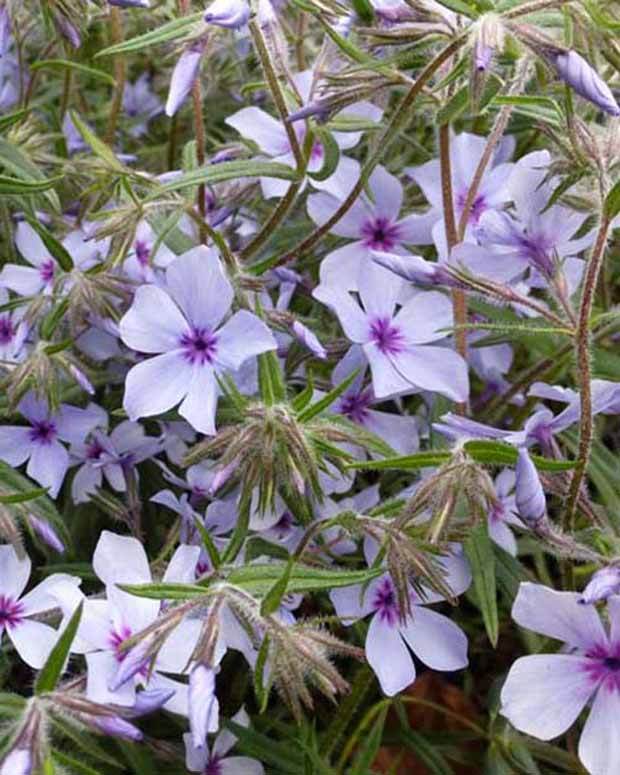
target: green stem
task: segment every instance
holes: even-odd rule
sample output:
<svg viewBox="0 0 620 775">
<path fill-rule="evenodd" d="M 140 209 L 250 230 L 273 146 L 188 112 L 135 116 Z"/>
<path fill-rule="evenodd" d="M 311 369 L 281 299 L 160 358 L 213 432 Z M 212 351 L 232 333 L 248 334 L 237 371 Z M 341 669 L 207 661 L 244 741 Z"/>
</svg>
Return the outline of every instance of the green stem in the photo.
<svg viewBox="0 0 620 775">
<path fill-rule="evenodd" d="M 591 312 L 599 276 L 603 264 L 606 244 L 610 228 L 610 218 L 604 214 L 601 220 L 593 250 L 587 265 L 575 334 L 577 369 L 580 386 L 580 421 L 577 463 L 573 473 L 565 506 L 565 525 L 572 525 L 575 519 L 579 492 L 583 483 L 591 452 L 593 429 L 593 414 L 591 380 L 590 325 Z"/>
<path fill-rule="evenodd" d="M 119 55 L 114 58 L 114 72 L 116 83 L 114 89 L 105 138 L 107 144 L 113 147 L 118 119 L 122 106 L 126 74 L 126 67 L 123 55 Z M 123 31 L 121 10 L 117 7 L 111 7 L 109 19 L 110 23 L 111 41 L 112 44 L 122 43 L 124 37 Z"/>
<path fill-rule="evenodd" d="M 407 117 L 410 109 L 426 84 L 438 69 L 457 51 L 465 44 L 465 36 L 459 36 L 443 49 L 441 53 L 425 67 L 398 106 L 362 168 L 359 179 L 341 205 L 328 220 L 285 254 L 270 262 L 270 266 L 275 266 L 292 261 L 308 253 L 341 219 L 348 211 L 362 192 L 370 176 L 385 154 Z"/>
</svg>

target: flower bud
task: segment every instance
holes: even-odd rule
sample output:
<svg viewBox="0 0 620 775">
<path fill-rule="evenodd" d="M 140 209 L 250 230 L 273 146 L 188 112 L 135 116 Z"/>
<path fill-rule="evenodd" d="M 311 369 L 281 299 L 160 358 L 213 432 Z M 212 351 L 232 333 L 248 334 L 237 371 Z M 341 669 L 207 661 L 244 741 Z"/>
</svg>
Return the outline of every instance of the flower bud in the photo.
<svg viewBox="0 0 620 775">
<path fill-rule="evenodd" d="M 66 547 L 52 526 L 46 521 L 38 518 L 30 513 L 28 520 L 30 525 L 41 540 L 51 548 L 59 553 L 64 553 Z"/>
<path fill-rule="evenodd" d="M 110 682 L 109 687 L 110 691 L 116 691 L 124 684 L 148 666 L 150 656 L 149 652 L 153 642 L 152 638 L 147 637 L 140 641 L 132 648 L 124 654 L 116 674 Z"/>
<path fill-rule="evenodd" d="M 620 109 L 610 89 L 588 62 L 576 52 L 571 50 L 557 54 L 554 61 L 558 74 L 575 92 L 601 109 L 611 115 L 616 116 L 620 115 Z"/>
<path fill-rule="evenodd" d="M 518 514 L 527 525 L 534 527 L 543 519 L 546 513 L 546 501 L 543 489 L 535 466 L 526 449 L 523 447 L 519 449 L 516 468 L 515 495 Z"/>
<path fill-rule="evenodd" d="M 110 5 L 125 8 L 149 8 L 150 4 L 149 0 L 108 0 Z"/>
<path fill-rule="evenodd" d="M 182 54 L 175 66 L 172 76 L 165 111 L 168 117 L 174 116 L 190 92 L 198 76 L 202 57 L 206 46 L 206 41 L 199 41 L 186 49 Z"/>
<path fill-rule="evenodd" d="M 292 331 L 296 339 L 305 346 L 316 356 L 321 359 L 325 359 L 327 356 L 327 352 L 314 333 L 307 327 L 299 321 L 294 321 L 292 324 Z"/>
<path fill-rule="evenodd" d="M 176 693 L 173 689 L 168 690 L 162 689 L 151 689 L 141 691 L 136 695 L 136 699 L 132 707 L 123 712 L 130 717 L 138 717 L 152 713 L 164 706 Z"/>
<path fill-rule="evenodd" d="M 592 604 L 601 600 L 606 600 L 609 596 L 620 593 L 620 567 L 616 566 L 610 566 L 601 569 L 595 572 L 586 586 L 579 601 L 582 604 Z"/>
<path fill-rule="evenodd" d="M 207 9 L 204 18 L 205 22 L 229 29 L 238 29 L 248 23 L 250 16 L 250 8 L 246 0 L 214 0 Z"/>
<path fill-rule="evenodd" d="M 189 719 L 193 744 L 197 747 L 201 747 L 205 744 L 207 733 L 216 732 L 219 726 L 219 704 L 215 692 L 215 670 L 202 663 L 195 666 L 190 673 L 189 686 Z"/>
<path fill-rule="evenodd" d="M 141 730 L 129 722 L 119 716 L 100 715 L 89 719 L 90 724 L 99 731 L 107 735 L 138 742 L 143 739 L 143 734 Z"/>
</svg>

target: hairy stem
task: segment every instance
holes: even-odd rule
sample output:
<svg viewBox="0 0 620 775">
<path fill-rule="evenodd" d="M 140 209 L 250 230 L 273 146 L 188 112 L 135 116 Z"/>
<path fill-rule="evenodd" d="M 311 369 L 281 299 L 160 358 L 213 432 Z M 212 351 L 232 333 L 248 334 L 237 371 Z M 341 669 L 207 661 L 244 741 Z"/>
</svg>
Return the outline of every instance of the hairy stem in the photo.
<svg viewBox="0 0 620 775">
<path fill-rule="evenodd" d="M 111 103 L 105 139 L 109 145 L 113 145 L 115 137 L 116 129 L 118 120 L 122 107 L 126 75 L 125 57 L 121 54 L 114 57 L 114 74 L 116 82 Z M 117 7 L 110 7 L 110 14 L 109 16 L 111 39 L 112 44 L 120 43 L 124 40 L 121 10 Z"/>
<path fill-rule="evenodd" d="M 362 192 L 370 176 L 385 154 L 406 119 L 413 104 L 426 84 L 438 69 L 464 44 L 465 39 L 462 35 L 454 40 L 433 60 L 422 70 L 417 79 L 396 109 L 362 168 L 359 179 L 341 205 L 327 221 L 289 251 L 270 264 L 274 266 L 289 262 L 298 258 L 311 251 L 314 247 L 347 212 Z"/>
<path fill-rule="evenodd" d="M 603 214 L 592 253 L 587 265 L 575 334 L 577 369 L 580 386 L 580 400 L 581 406 L 577 463 L 573 473 L 565 506 L 565 526 L 574 523 L 579 492 L 583 482 L 591 453 L 593 430 L 593 413 L 591 383 L 590 320 L 593 303 L 599 276 L 603 263 L 606 244 L 610 228 L 610 218 Z"/>
</svg>

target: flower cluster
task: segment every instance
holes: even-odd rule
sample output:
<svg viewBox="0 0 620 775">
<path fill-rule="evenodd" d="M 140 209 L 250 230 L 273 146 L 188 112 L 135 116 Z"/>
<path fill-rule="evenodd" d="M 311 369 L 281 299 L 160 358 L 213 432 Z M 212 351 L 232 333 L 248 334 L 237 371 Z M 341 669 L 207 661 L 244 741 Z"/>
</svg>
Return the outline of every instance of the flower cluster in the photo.
<svg viewBox="0 0 620 775">
<path fill-rule="evenodd" d="M 362 772 L 547 772 L 547 768 L 611 775 L 620 771 L 620 471 L 616 456 L 620 436 L 619 289 L 614 240 L 620 212 L 617 11 L 602 1 L 284 0 L 57 0 L 39 5 L 0 0 L 0 644 L 0 774 L 192 772 L 208 775 Z"/>
</svg>

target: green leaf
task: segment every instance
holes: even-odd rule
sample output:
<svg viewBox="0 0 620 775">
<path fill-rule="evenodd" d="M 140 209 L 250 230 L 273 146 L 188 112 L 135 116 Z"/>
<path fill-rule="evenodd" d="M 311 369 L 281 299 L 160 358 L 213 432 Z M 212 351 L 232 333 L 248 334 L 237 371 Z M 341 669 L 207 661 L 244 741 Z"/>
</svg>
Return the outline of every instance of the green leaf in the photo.
<svg viewBox="0 0 620 775">
<path fill-rule="evenodd" d="M 293 168 L 281 163 L 250 160 L 240 160 L 207 165 L 174 178 L 168 182 L 159 186 L 154 193 L 147 197 L 146 201 L 151 201 L 168 192 L 181 190 L 205 184 L 213 184 L 229 180 L 250 177 L 269 177 L 294 181 L 298 179 L 298 174 Z"/>
<path fill-rule="evenodd" d="M 330 177 L 335 171 L 340 159 L 340 149 L 332 133 L 326 127 L 315 127 L 314 131 L 320 142 L 323 152 L 323 163 L 320 169 L 316 171 L 307 170 L 307 175 L 315 180 L 322 181 Z"/>
<path fill-rule="evenodd" d="M 465 443 L 464 447 L 469 455 L 477 462 L 496 465 L 516 465 L 518 454 L 517 449 L 511 445 L 500 441 L 486 440 L 473 440 Z M 536 455 L 530 455 L 538 470 L 556 472 L 574 469 L 575 461 L 555 460 Z"/>
<path fill-rule="evenodd" d="M 499 624 L 497 602 L 495 567 L 495 557 L 491 540 L 489 536 L 487 524 L 483 522 L 473 528 L 465 541 L 463 546 L 471 567 L 473 582 L 473 586 L 489 639 L 495 649 L 499 635 Z"/>
<path fill-rule="evenodd" d="M 604 215 L 610 220 L 616 217 L 620 211 L 620 179 L 613 186 L 606 197 L 604 205 Z"/>
<path fill-rule="evenodd" d="M 44 69 L 68 69 L 73 70 L 79 73 L 87 75 L 107 83 L 112 86 L 116 85 L 115 79 L 109 74 L 101 70 L 87 66 L 83 64 L 74 61 L 61 59 L 52 59 L 48 60 L 35 61 L 30 65 L 30 70 L 34 71 Z"/>
<path fill-rule="evenodd" d="M 374 18 L 374 9 L 369 0 L 352 0 L 352 4 L 355 11 L 363 23 L 368 25 L 372 23 Z"/>
<path fill-rule="evenodd" d="M 364 737 L 362 743 L 359 747 L 354 761 L 351 767 L 348 771 L 349 775 L 367 775 L 372 772 L 371 767 L 377 755 L 382 739 L 389 706 L 385 706 L 380 711 L 371 729 Z"/>
<path fill-rule="evenodd" d="M 563 127 L 563 115 L 560 106 L 556 101 L 549 97 L 525 95 L 514 96 L 506 95 L 498 95 L 492 100 L 491 104 L 500 107 L 506 105 L 512 106 L 515 113 L 553 125 L 557 128 Z"/>
<path fill-rule="evenodd" d="M 208 530 L 204 526 L 197 515 L 194 520 L 194 525 L 200 534 L 203 544 L 208 555 L 212 566 L 215 570 L 220 567 L 222 561 L 218 550 Z"/>
<path fill-rule="evenodd" d="M 64 246 L 49 232 L 47 228 L 36 219 L 25 215 L 26 220 L 31 227 L 38 235 L 51 255 L 58 263 L 64 271 L 69 272 L 74 268 L 73 260 L 71 256 Z"/>
<path fill-rule="evenodd" d="M 238 748 L 242 753 L 258 760 L 265 765 L 270 765 L 281 775 L 300 775 L 303 771 L 303 754 L 299 746 L 295 743 L 292 734 L 290 743 L 276 741 L 252 728 L 242 726 L 230 720 L 224 720 L 224 727 L 232 732 L 238 741 Z"/>
<path fill-rule="evenodd" d="M 259 392 L 262 400 L 268 407 L 286 400 L 286 386 L 279 361 L 274 351 L 269 351 L 258 355 L 258 372 Z"/>
<path fill-rule="evenodd" d="M 275 582 L 263 599 L 261 606 L 261 613 L 264 617 L 277 611 L 281 603 L 283 598 L 286 594 L 294 565 L 294 556 L 287 562 L 281 576 Z"/>
<path fill-rule="evenodd" d="M 15 124 L 19 122 L 23 118 L 30 113 L 30 109 L 26 108 L 14 112 L 0 117 L 0 132 L 3 132 Z"/>
<path fill-rule="evenodd" d="M 206 585 L 201 586 L 196 584 L 167 582 L 143 584 L 118 584 L 117 586 L 122 590 L 130 594 L 143 598 L 159 600 L 167 599 L 172 600 L 186 600 L 204 597 L 207 593 L 207 589 Z"/>
<path fill-rule="evenodd" d="M 454 775 L 454 771 L 446 761 L 443 755 L 439 752 L 438 747 L 431 742 L 425 735 L 408 728 L 401 730 L 401 734 L 404 744 L 413 751 L 418 759 L 424 764 L 430 775 Z"/>
<path fill-rule="evenodd" d="M 123 166 L 110 147 L 95 135 L 75 110 L 71 110 L 70 115 L 73 122 L 83 139 L 90 147 L 97 157 L 99 157 L 113 168 L 120 172 L 124 170 Z"/>
<path fill-rule="evenodd" d="M 310 406 L 302 410 L 298 414 L 298 418 L 299 422 L 306 423 L 323 412 L 340 396 L 348 389 L 360 372 L 356 369 L 344 380 L 323 397 Z"/>
<path fill-rule="evenodd" d="M 4 495 L 0 494 L 0 504 L 18 504 L 34 500 L 48 493 L 49 488 L 45 487 L 46 488 L 37 488 L 24 492 L 20 492 L 9 495 Z"/>
<path fill-rule="evenodd" d="M 292 569 L 285 593 L 297 593 L 313 591 L 328 590 L 334 588 L 367 583 L 382 573 L 382 569 L 347 570 L 327 568 L 319 568 L 298 564 Z M 248 592 L 261 596 L 267 594 L 277 580 L 281 578 L 285 563 L 272 563 L 270 564 L 259 564 L 236 568 L 228 576 L 228 582 L 242 587 Z"/>
<path fill-rule="evenodd" d="M 68 767 L 70 771 L 74 772 L 78 775 L 105 775 L 105 773 L 101 770 L 96 769 L 83 761 L 70 756 L 57 749 L 52 749 L 52 759 L 64 767 Z"/>
<path fill-rule="evenodd" d="M 439 126 L 451 123 L 456 118 L 467 109 L 470 101 L 469 96 L 469 85 L 463 87 L 457 91 L 437 113 L 436 117 L 436 121 Z"/>
<path fill-rule="evenodd" d="M 468 3 L 463 0 L 438 0 L 439 4 L 455 12 L 469 17 L 470 18 L 476 18 L 479 16 L 479 12 L 477 8 Z"/>
<path fill-rule="evenodd" d="M 180 37 L 190 30 L 193 25 L 201 21 L 204 15 L 204 11 L 178 18 L 171 21 L 154 30 L 106 48 L 100 51 L 95 55 L 95 59 L 101 57 L 127 53 L 148 49 L 155 45 Z"/>
<path fill-rule="evenodd" d="M 3 175 L 0 175 L 0 195 L 25 195 L 46 192 L 54 188 L 54 186 L 63 179 L 60 177 L 44 180 L 22 180 Z"/>
<path fill-rule="evenodd" d="M 81 601 L 56 643 L 42 669 L 37 676 L 34 690 L 36 695 L 40 695 L 44 693 L 53 691 L 56 687 L 64 669 L 73 642 L 78 629 L 82 614 L 83 605 Z"/>
</svg>

